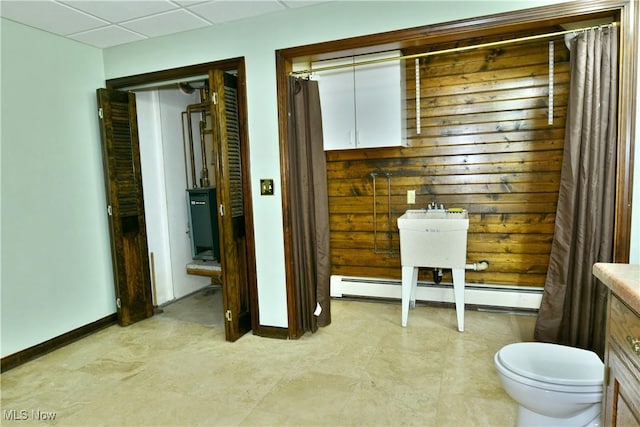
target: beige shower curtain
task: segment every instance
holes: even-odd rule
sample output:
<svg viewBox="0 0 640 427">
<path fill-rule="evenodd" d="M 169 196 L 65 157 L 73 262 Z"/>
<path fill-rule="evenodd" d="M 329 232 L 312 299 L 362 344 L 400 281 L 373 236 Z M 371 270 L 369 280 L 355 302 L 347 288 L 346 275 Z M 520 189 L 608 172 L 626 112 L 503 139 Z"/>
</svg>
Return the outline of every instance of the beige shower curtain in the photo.
<svg viewBox="0 0 640 427">
<path fill-rule="evenodd" d="M 325 154 L 323 148 L 323 140 L 318 82 L 293 77 L 289 77 L 288 158 L 290 190 L 290 208 L 295 298 L 297 325 L 305 331 L 316 331 L 319 326 L 326 326 L 331 322 L 330 307 L 330 257 L 328 201 Z"/>
<path fill-rule="evenodd" d="M 562 171 L 555 225 L 555 231 L 543 296 L 535 331 L 535 338 L 540 341 L 558 343 L 593 350 L 602 357 L 604 346 L 606 303 L 606 289 L 591 275 L 594 262 L 611 262 L 613 253 L 617 119 L 617 76 L 618 38 L 615 26 L 581 32 L 571 40 L 571 80 Z"/>
</svg>

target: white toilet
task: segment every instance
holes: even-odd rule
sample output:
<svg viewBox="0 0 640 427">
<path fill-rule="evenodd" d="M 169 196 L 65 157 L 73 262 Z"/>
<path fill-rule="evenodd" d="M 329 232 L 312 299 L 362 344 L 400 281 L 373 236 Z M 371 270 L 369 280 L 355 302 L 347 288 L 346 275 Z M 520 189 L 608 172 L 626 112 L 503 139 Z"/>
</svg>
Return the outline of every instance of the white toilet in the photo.
<svg viewBox="0 0 640 427">
<path fill-rule="evenodd" d="M 518 403 L 517 426 L 583 426 L 596 427 L 601 425 L 601 402 L 603 391 L 604 365 L 598 356 L 593 352 L 577 348 L 553 344 L 534 342 L 521 342 L 507 345 L 497 352 L 494 357 L 495 365 L 504 388 L 508 395 Z"/>
</svg>

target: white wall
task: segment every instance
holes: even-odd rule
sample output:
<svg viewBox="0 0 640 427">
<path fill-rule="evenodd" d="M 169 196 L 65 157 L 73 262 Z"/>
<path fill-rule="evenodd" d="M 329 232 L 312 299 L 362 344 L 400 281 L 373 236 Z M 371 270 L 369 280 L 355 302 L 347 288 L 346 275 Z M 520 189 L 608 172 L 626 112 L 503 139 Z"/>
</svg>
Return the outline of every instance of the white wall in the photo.
<svg viewBox="0 0 640 427">
<path fill-rule="evenodd" d="M 2 260 L 1 285 L 1 355 L 5 356 L 37 344 L 116 312 L 105 198 L 95 89 L 104 86 L 104 68 L 101 50 L 1 19 L 2 92 L 1 115 L 2 119 L 1 138 L 1 246 Z"/>
<path fill-rule="evenodd" d="M 635 98 L 636 104 L 636 114 L 635 127 L 637 137 L 635 141 L 634 170 L 632 201 L 631 239 L 630 250 L 630 263 L 640 265 L 640 82 L 638 82 L 638 93 Z M 640 41 L 637 47 L 636 57 L 637 59 L 637 72 L 640 73 Z M 635 23 L 640 26 L 640 22 Z M 638 19 L 640 21 L 640 15 Z"/>
<path fill-rule="evenodd" d="M 634 179 L 633 186 L 634 184 L 633 196 L 631 232 L 630 256 L 629 263 L 640 265 L 640 140 L 637 139 L 635 149 Z M 640 105 L 638 109 L 639 113 L 636 123 L 640 123 Z"/>
<path fill-rule="evenodd" d="M 275 50 L 284 48 L 424 25 L 556 3 L 552 0 L 523 2 L 515 1 L 419 1 L 329 2 L 212 28 L 206 28 L 106 49 L 104 53 L 106 76 L 112 78 L 235 57 L 244 57 L 246 61 L 251 173 L 253 199 L 260 324 L 270 326 L 287 327 L 285 276 L 281 200 L 275 64 Z M 275 196 L 261 197 L 258 186 L 261 178 L 272 178 L 276 187 Z"/>
<path fill-rule="evenodd" d="M 161 122 L 158 90 L 148 90 L 136 92 L 136 104 L 143 187 L 148 250 L 153 256 L 153 265 L 150 258 L 150 267 L 152 271 L 153 292 L 155 304 L 161 304 L 174 298 L 172 282 L 172 275 L 167 202 L 164 173 L 164 158 L 161 129 Z"/>
</svg>

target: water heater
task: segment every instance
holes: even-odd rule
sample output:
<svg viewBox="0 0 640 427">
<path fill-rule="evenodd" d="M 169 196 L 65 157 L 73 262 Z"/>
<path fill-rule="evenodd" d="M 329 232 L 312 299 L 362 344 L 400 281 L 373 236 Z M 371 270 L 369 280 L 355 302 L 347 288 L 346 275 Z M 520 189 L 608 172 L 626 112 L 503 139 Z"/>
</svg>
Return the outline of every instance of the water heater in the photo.
<svg viewBox="0 0 640 427">
<path fill-rule="evenodd" d="M 192 252 L 192 258 L 199 260 L 220 260 L 220 255 L 218 225 L 216 211 L 216 197 L 215 188 L 196 188 L 187 190 L 187 199 Z"/>
</svg>

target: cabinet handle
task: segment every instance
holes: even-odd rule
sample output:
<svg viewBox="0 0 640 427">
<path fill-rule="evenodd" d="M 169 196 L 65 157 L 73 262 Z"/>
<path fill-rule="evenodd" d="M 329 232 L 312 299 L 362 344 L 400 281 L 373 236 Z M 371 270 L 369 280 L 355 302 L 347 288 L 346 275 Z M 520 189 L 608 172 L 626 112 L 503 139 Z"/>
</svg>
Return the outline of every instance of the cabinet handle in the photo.
<svg viewBox="0 0 640 427">
<path fill-rule="evenodd" d="M 640 339 L 636 337 L 628 336 L 627 335 L 627 340 L 632 350 L 636 355 L 640 356 Z"/>
</svg>

